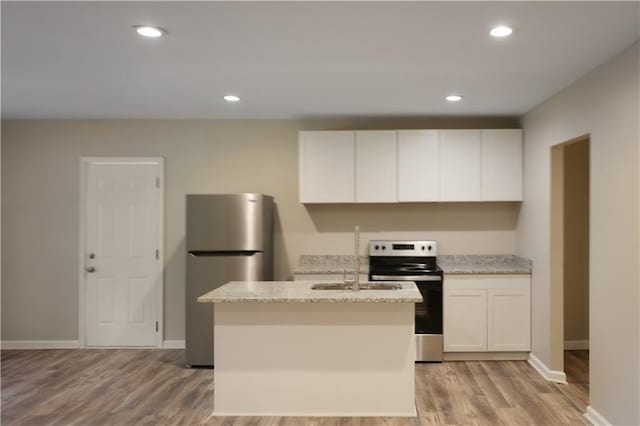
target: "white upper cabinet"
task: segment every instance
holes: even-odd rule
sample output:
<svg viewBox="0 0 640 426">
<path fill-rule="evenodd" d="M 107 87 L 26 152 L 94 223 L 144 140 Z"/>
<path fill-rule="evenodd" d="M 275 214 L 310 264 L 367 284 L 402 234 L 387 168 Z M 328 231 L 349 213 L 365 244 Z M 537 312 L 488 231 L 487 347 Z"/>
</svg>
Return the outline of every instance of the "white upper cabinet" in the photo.
<svg viewBox="0 0 640 426">
<path fill-rule="evenodd" d="M 482 130 L 482 201 L 522 201 L 522 129 L 497 129 L 495 130 Z"/>
<path fill-rule="evenodd" d="M 397 202 L 437 202 L 522 201 L 522 188 L 523 154 L 521 129 L 454 129 L 440 130 L 349 131 L 300 131 L 299 146 L 299 198 L 302 203 L 366 203 Z"/>
<path fill-rule="evenodd" d="M 397 180 L 397 154 L 396 131 L 356 131 L 356 177 L 355 194 L 356 202 L 364 203 L 371 202 L 397 202 Z"/>
<path fill-rule="evenodd" d="M 440 201 L 481 201 L 481 167 L 482 139 L 480 130 L 440 130 Z"/>
<path fill-rule="evenodd" d="M 355 171 L 355 133 L 351 131 L 306 131 L 300 132 L 299 141 L 299 198 L 301 203 L 350 203 L 355 201 L 354 181 Z"/>
<path fill-rule="evenodd" d="M 397 197 L 399 202 L 414 202 L 439 201 L 439 130 L 398 130 L 398 174 Z"/>
</svg>

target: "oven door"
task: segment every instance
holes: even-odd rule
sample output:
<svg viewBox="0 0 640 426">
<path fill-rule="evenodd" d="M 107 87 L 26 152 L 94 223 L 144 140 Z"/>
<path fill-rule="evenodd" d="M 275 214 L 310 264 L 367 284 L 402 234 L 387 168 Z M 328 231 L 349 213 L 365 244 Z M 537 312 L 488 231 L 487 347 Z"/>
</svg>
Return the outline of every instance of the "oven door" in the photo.
<svg viewBox="0 0 640 426">
<path fill-rule="evenodd" d="M 415 282 L 423 298 L 423 302 L 415 304 L 415 324 L 416 346 L 416 361 L 421 362 L 441 362 L 443 358 L 443 297 L 442 280 L 437 281 L 417 281 Z"/>
<path fill-rule="evenodd" d="M 415 304 L 415 334 L 442 334 L 443 329 L 442 290 L 442 281 L 415 281 L 416 284 L 423 298 L 423 302 Z"/>
<path fill-rule="evenodd" d="M 442 308 L 443 300 L 442 280 L 441 276 L 435 275 L 421 276 L 417 275 L 413 276 L 405 275 L 392 275 L 370 274 L 370 281 L 414 281 L 423 298 L 423 302 L 415 303 L 415 334 L 442 334 L 443 328 L 443 312 Z"/>
<path fill-rule="evenodd" d="M 416 362 L 441 362 L 443 358 L 443 294 L 442 275 L 424 275 L 420 276 L 398 275 L 386 275 L 380 274 L 373 272 L 369 277 L 371 281 L 414 281 L 423 298 L 423 301 L 415 305 Z"/>
</svg>

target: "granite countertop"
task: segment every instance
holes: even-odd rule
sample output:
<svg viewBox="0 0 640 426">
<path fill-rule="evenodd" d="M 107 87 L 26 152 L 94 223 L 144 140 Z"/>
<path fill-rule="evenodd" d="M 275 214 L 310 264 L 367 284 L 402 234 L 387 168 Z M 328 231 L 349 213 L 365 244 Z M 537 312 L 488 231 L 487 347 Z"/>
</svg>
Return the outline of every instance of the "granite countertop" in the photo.
<svg viewBox="0 0 640 426">
<path fill-rule="evenodd" d="M 530 260 L 514 255 L 442 255 L 437 257 L 437 262 L 445 274 L 531 274 L 532 269 Z"/>
<path fill-rule="evenodd" d="M 339 274 L 348 273 L 353 274 L 354 270 L 354 255 L 301 255 L 298 267 L 294 269 L 293 274 Z M 369 260 L 368 256 L 360 256 L 360 274 L 368 274 L 369 266 Z"/>
<path fill-rule="evenodd" d="M 439 255 L 436 261 L 446 274 L 531 274 L 531 261 L 515 255 Z M 293 271 L 295 275 L 314 274 L 332 274 L 353 273 L 353 255 L 300 255 L 300 265 Z M 369 266 L 368 256 L 360 256 L 360 274 L 368 274 Z"/>
<path fill-rule="evenodd" d="M 252 302 L 323 303 L 371 303 L 375 302 L 386 303 L 415 303 L 423 300 L 414 282 L 393 282 L 402 286 L 400 290 L 361 290 L 357 292 L 349 290 L 311 290 L 313 284 L 329 281 L 234 281 L 226 284 L 199 297 L 198 302 L 207 303 Z"/>
</svg>

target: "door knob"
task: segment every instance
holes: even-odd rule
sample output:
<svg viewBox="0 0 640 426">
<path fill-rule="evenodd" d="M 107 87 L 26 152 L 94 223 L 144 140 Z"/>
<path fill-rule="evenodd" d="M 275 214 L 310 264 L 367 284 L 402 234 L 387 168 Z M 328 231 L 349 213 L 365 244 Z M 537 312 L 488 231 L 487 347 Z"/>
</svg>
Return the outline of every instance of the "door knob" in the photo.
<svg viewBox="0 0 640 426">
<path fill-rule="evenodd" d="M 90 267 L 86 267 L 86 272 L 91 273 L 95 272 L 96 270 L 96 268 L 92 266 L 88 266 Z"/>
<path fill-rule="evenodd" d="M 91 259 L 94 259 L 96 257 L 94 253 L 91 253 L 87 256 Z"/>
</svg>

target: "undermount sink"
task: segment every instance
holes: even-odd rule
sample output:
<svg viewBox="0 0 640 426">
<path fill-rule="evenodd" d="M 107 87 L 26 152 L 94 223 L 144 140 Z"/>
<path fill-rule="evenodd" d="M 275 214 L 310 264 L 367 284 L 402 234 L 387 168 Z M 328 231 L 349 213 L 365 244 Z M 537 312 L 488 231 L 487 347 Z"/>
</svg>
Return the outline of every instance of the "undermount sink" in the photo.
<svg viewBox="0 0 640 426">
<path fill-rule="evenodd" d="M 350 290 L 353 288 L 352 284 L 338 283 L 323 283 L 319 284 L 313 284 L 311 287 L 312 290 Z"/>
<path fill-rule="evenodd" d="M 311 287 L 312 290 L 353 290 L 353 283 L 321 283 L 319 284 L 313 284 Z M 397 284 L 381 283 L 361 283 L 360 286 L 360 290 L 398 290 L 402 288 L 402 286 Z"/>
</svg>

